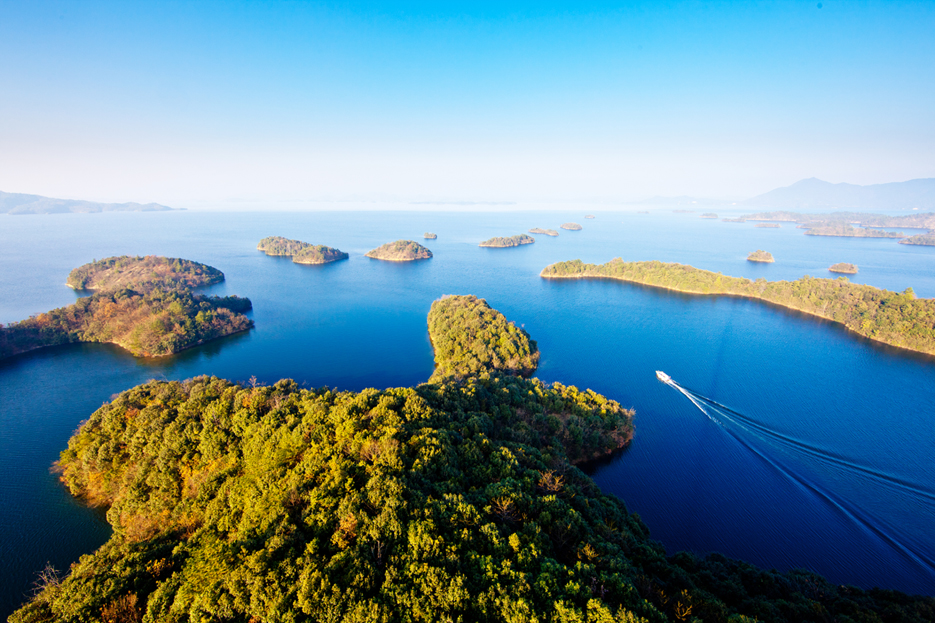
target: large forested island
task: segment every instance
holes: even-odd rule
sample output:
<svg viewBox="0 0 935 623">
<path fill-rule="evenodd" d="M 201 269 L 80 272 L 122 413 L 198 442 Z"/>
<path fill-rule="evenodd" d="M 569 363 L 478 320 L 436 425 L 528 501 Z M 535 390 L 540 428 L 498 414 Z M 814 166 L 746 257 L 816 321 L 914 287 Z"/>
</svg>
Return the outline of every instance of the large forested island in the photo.
<svg viewBox="0 0 935 623">
<path fill-rule="evenodd" d="M 190 287 L 224 281 L 223 273 L 210 266 L 176 258 L 124 256 L 97 261 L 72 270 L 67 284 L 78 289 L 94 289 L 95 293 L 69 306 L 56 309 L 4 327 L 0 324 L 0 358 L 44 347 L 79 342 L 113 343 L 140 357 L 169 355 L 214 339 L 251 329 L 253 322 L 241 314 L 251 309 L 251 300 L 235 296 L 221 297 L 192 294 Z"/>
<path fill-rule="evenodd" d="M 365 256 L 375 259 L 389 261 L 410 261 L 428 259 L 432 258 L 432 252 L 425 247 L 411 240 L 399 240 L 381 246 L 368 252 Z"/>
<path fill-rule="evenodd" d="M 480 243 L 479 246 L 484 247 L 504 248 L 509 247 L 513 247 L 522 245 L 535 243 L 535 239 L 533 237 L 526 234 L 520 234 L 509 237 L 494 237 Z"/>
<path fill-rule="evenodd" d="M 572 463 L 630 438 L 632 412 L 593 392 L 521 378 L 489 367 L 467 376 L 438 374 L 420 387 L 355 392 L 302 388 L 288 379 L 271 386 L 244 386 L 205 376 L 178 383 L 153 381 L 122 393 L 92 414 L 70 441 L 59 462 L 63 481 L 74 495 L 105 508 L 114 534 L 97 552 L 82 557 L 63 578 L 48 571 L 36 597 L 10 617 L 12 623 L 107 621 L 185 622 L 194 621 L 351 621 L 366 622 L 507 621 L 630 623 L 698 620 L 716 623 L 764 621 L 932 621 L 935 599 L 838 586 L 804 570 L 781 574 L 715 555 L 702 558 L 685 552 L 669 557 L 620 499 L 604 494 Z M 459 297 L 434 309 L 453 305 L 460 313 L 434 315 L 432 335 L 477 340 L 476 349 L 497 348 L 506 323 L 478 299 Z M 490 334 L 472 329 L 485 316 Z"/>
<path fill-rule="evenodd" d="M 625 262 L 618 258 L 602 265 L 586 264 L 578 260 L 552 264 L 541 271 L 542 278 L 607 278 L 695 294 L 739 296 L 768 302 L 840 323 L 859 335 L 891 345 L 935 356 L 935 299 L 918 299 L 911 288 L 899 293 L 852 283 L 845 276 L 834 280 L 806 276 L 794 281 L 768 281 L 761 278 L 754 281 L 743 278 L 732 277 L 680 264 L 654 261 L 642 262 Z"/>
<path fill-rule="evenodd" d="M 834 222 L 830 223 L 806 227 L 806 235 L 821 236 L 846 237 L 877 238 L 894 238 L 899 239 L 907 237 L 903 234 L 898 232 L 891 232 L 881 229 L 867 228 L 863 227 L 857 228 L 847 223 L 841 222 Z"/>
<path fill-rule="evenodd" d="M 220 270 L 204 264 L 179 258 L 169 258 L 157 256 L 118 256 L 95 261 L 72 270 L 67 279 L 67 285 L 77 290 L 116 290 L 125 288 L 150 289 L 158 287 L 163 289 L 190 288 L 215 284 L 224 281 L 224 275 Z"/>
<path fill-rule="evenodd" d="M 305 242 L 277 236 L 263 238 L 258 244 L 257 249 L 271 256 L 284 256 L 291 257 L 294 263 L 303 264 L 323 264 L 348 259 L 348 254 L 337 249 L 321 245 L 315 245 Z"/>
</svg>

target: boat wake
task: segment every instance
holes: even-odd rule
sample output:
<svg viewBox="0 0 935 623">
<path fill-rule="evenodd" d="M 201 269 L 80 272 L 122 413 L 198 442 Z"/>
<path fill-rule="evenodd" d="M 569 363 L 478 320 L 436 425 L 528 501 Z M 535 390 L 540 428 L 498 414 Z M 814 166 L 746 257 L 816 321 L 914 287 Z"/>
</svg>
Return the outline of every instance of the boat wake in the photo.
<svg viewBox="0 0 935 623">
<path fill-rule="evenodd" d="M 697 408 L 744 447 L 792 482 L 823 501 L 856 525 L 888 545 L 935 578 L 935 556 L 930 555 L 910 537 L 787 464 L 772 453 L 754 443 L 751 437 L 818 461 L 825 465 L 870 479 L 879 485 L 935 503 L 935 492 L 920 485 L 870 467 L 772 429 L 758 421 L 678 384 L 665 373 L 657 372 L 657 378 L 682 394 Z"/>
</svg>

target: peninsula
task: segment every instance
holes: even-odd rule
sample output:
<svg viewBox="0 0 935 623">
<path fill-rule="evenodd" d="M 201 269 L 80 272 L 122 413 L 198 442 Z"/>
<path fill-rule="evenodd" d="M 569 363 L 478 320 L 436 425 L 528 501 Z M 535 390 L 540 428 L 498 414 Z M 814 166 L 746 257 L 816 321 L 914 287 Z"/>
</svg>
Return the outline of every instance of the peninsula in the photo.
<svg viewBox="0 0 935 623">
<path fill-rule="evenodd" d="M 256 248 L 271 256 L 284 256 L 291 257 L 294 263 L 303 264 L 323 264 L 348 259 L 348 254 L 337 249 L 321 245 L 315 245 L 301 241 L 275 236 L 262 239 Z"/>
<path fill-rule="evenodd" d="M 539 354 L 536 342 L 522 329 L 507 321 L 503 314 L 491 308 L 485 300 L 472 296 L 453 296 L 449 295 L 433 302 L 428 317 L 429 334 L 435 353 L 436 368 L 431 380 L 449 377 L 464 378 L 486 371 L 494 371 L 527 377 L 534 373 L 538 365 Z"/>
<path fill-rule="evenodd" d="M 766 263 L 772 263 L 775 261 L 771 253 L 760 250 L 752 252 L 748 255 L 747 260 L 751 262 Z"/>
<path fill-rule="evenodd" d="M 560 226 L 563 229 L 573 231 L 578 231 L 582 229 L 582 225 L 575 223 L 568 222 L 570 223 L 565 223 Z"/>
<path fill-rule="evenodd" d="M 121 393 L 93 413 L 70 440 L 57 465 L 71 494 L 104 509 L 114 532 L 106 544 L 76 562 L 65 576 L 46 583 L 9 620 L 14 623 L 55 620 L 158 621 L 220 620 L 243 621 L 475 621 L 658 622 L 687 620 L 686 612 L 706 621 L 748 621 L 769 612 L 771 621 L 830 620 L 905 620 L 935 607 L 931 598 L 837 586 L 812 573 L 767 571 L 715 554 L 705 558 L 683 552 L 670 556 L 619 498 L 604 494 L 575 464 L 631 442 L 633 412 L 593 391 L 522 377 L 535 368 L 534 342 L 479 298 L 449 297 L 433 304 L 428 323 L 438 366 L 431 382 L 412 388 L 350 390 L 304 389 L 287 378 L 271 386 L 238 384 L 208 376 L 181 381 L 152 381 Z"/>
<path fill-rule="evenodd" d="M 531 244 L 536 241 L 533 237 L 526 234 L 521 234 L 508 237 L 494 237 L 480 243 L 479 246 L 484 247 L 503 248 L 510 247 L 514 247 L 527 244 Z"/>
<path fill-rule="evenodd" d="M 550 265 L 541 271 L 541 277 L 549 279 L 574 278 L 607 278 L 699 295 L 730 295 L 763 301 L 839 323 L 861 336 L 890 345 L 935 356 L 935 299 L 918 299 L 911 288 L 898 293 L 849 282 L 846 277 L 831 279 L 806 277 L 793 281 L 768 281 L 762 278 L 755 281 L 743 278 L 732 277 L 680 264 L 654 261 L 640 262 L 624 262 L 618 258 L 602 265 L 586 264 L 577 260 Z"/>
<path fill-rule="evenodd" d="M 399 240 L 381 246 L 368 252 L 365 256 L 375 259 L 387 261 L 397 261 L 399 262 L 429 259 L 433 257 L 432 252 L 423 246 L 411 240 Z"/>
<path fill-rule="evenodd" d="M 828 271 L 832 272 L 846 274 L 857 274 L 859 268 L 855 265 L 850 263 L 836 263 L 829 267 Z"/>
<path fill-rule="evenodd" d="M 95 293 L 72 304 L 0 328 L 0 359 L 43 347 L 80 342 L 113 343 L 140 357 L 152 357 L 170 355 L 208 341 L 250 329 L 254 323 L 242 314 L 252 308 L 250 299 L 233 296 L 224 297 L 196 295 L 188 288 L 223 281 L 223 273 L 212 267 L 187 260 L 154 256 L 141 257 L 121 256 L 93 262 L 73 270 L 69 276 L 69 286 L 82 289 L 95 289 Z"/>
<path fill-rule="evenodd" d="M 924 234 L 918 234 L 903 239 L 898 242 L 901 244 L 916 245 L 935 246 L 935 233 L 931 233 Z"/>
<path fill-rule="evenodd" d="M 125 288 L 133 288 L 137 290 L 147 290 L 157 287 L 164 289 L 191 288 L 216 284 L 224 281 L 224 274 L 219 270 L 207 265 L 179 258 L 170 258 L 149 255 L 144 257 L 138 256 L 124 256 L 112 257 L 86 264 L 72 270 L 67 278 L 66 285 L 77 290 L 117 290 Z"/>
<path fill-rule="evenodd" d="M 545 235 L 557 237 L 560 233 L 553 229 L 531 228 L 528 233 Z"/>
<path fill-rule="evenodd" d="M 437 239 L 437 234 L 429 232 L 425 232 L 427 233 L 424 233 L 424 239 L 434 240 Z"/>
</svg>

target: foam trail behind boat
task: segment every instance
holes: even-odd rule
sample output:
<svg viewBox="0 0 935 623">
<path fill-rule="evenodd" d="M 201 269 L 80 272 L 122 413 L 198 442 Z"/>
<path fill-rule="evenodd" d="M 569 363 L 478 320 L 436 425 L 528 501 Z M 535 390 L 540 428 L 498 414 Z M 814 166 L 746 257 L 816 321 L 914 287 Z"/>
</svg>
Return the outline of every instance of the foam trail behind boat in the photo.
<svg viewBox="0 0 935 623">
<path fill-rule="evenodd" d="M 718 413 L 731 423 L 745 431 L 759 436 L 741 423 L 732 420 L 727 412 L 737 413 L 726 407 L 712 407 L 717 403 L 682 387 L 667 375 L 663 381 L 684 395 L 703 413 L 742 445 L 795 484 L 818 497 L 855 524 L 896 550 L 927 573 L 935 578 L 935 559 L 922 551 L 908 537 L 901 535 L 898 530 L 865 512 L 855 505 L 789 467 L 775 457 L 769 455 L 732 430 L 711 413 L 711 409 Z M 825 458 L 834 456 L 800 442 L 800 447 L 810 449 L 815 455 Z M 778 439 L 793 440 L 777 433 L 772 433 Z M 764 433 L 771 432 L 764 426 L 758 425 Z M 876 474 L 868 468 L 863 468 L 867 473 Z M 745 421 L 756 422 L 738 414 Z M 848 465 L 842 458 L 841 463 Z"/>
</svg>

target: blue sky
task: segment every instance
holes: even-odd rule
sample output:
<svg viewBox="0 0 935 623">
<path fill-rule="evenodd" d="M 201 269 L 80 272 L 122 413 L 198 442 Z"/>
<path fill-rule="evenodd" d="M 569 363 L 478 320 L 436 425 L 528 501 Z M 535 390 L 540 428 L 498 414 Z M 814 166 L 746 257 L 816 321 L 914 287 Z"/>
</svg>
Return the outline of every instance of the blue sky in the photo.
<svg viewBox="0 0 935 623">
<path fill-rule="evenodd" d="M 0 2 L 0 190 L 90 199 L 152 201 L 181 206 L 302 205 L 333 200 L 566 202 L 631 200 L 658 194 L 743 198 L 808 177 L 865 184 L 935 176 L 935 3 L 821 2 L 528 3 L 104 2 Z"/>
</svg>

